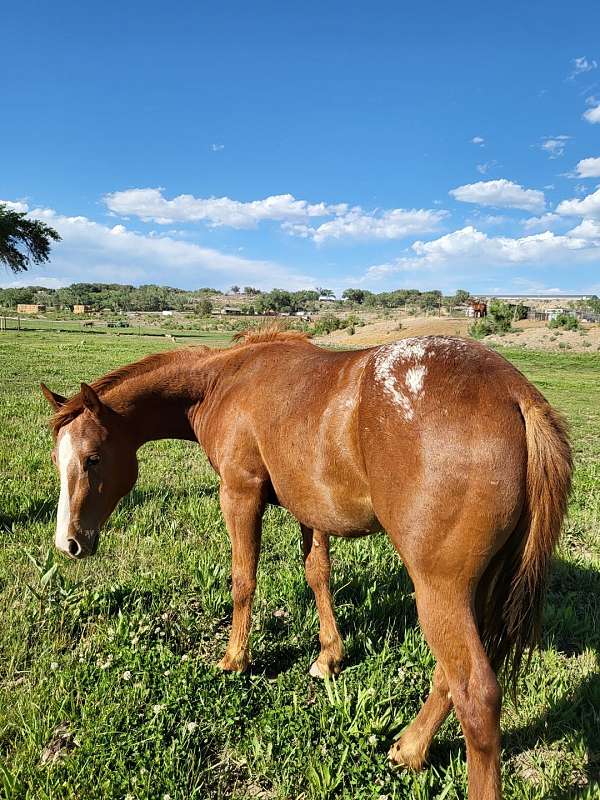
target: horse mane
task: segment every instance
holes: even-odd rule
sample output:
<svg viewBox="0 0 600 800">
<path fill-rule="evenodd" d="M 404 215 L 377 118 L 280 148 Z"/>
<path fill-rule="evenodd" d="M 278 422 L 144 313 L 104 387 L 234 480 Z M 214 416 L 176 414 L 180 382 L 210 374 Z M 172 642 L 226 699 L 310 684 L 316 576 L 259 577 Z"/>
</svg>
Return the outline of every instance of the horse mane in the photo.
<svg viewBox="0 0 600 800">
<path fill-rule="evenodd" d="M 205 354 L 213 351 L 208 347 L 204 345 L 153 354 L 144 357 L 138 361 L 120 367 L 93 381 L 90 385 L 99 396 L 128 380 L 164 367 L 178 360 L 183 360 L 196 357 L 200 354 Z M 50 419 L 50 426 L 55 438 L 60 428 L 74 420 L 84 409 L 82 394 L 80 390 L 65 402 Z"/>
<path fill-rule="evenodd" d="M 282 328 L 279 323 L 273 322 L 262 325 L 256 328 L 251 328 L 240 331 L 234 334 L 233 338 L 234 346 L 240 346 L 264 342 L 285 341 L 300 341 L 307 342 L 311 336 L 307 332 Z"/>
</svg>

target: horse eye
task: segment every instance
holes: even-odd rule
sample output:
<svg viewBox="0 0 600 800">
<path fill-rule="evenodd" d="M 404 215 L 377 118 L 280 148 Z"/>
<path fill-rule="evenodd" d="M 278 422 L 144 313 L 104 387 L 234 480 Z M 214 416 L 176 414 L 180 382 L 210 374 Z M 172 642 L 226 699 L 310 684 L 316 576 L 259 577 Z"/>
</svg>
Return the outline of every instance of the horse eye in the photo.
<svg viewBox="0 0 600 800">
<path fill-rule="evenodd" d="M 86 469 L 99 463 L 100 461 L 100 456 L 98 455 L 91 455 L 86 458 L 85 463 L 84 465 Z"/>
</svg>

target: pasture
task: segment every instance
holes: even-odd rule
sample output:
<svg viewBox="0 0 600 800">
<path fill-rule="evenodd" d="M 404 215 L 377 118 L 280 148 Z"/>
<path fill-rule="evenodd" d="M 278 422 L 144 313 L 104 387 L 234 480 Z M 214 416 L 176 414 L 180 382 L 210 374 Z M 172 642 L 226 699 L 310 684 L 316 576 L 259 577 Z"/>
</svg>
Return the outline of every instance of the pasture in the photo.
<svg viewBox="0 0 600 800">
<path fill-rule="evenodd" d="M 69 563 L 51 550 L 59 483 L 50 459 L 49 409 L 38 388 L 40 379 L 64 394 L 116 366 L 175 344 L 161 339 L 63 334 L 5 333 L 0 342 L 0 797 L 48 800 L 67 798 L 203 799 L 222 798 L 345 798 L 359 800 L 463 798 L 466 782 L 464 747 L 457 722 L 452 718 L 441 728 L 427 770 L 417 774 L 389 769 L 385 755 L 392 740 L 417 712 L 428 688 L 433 661 L 418 627 L 410 582 L 385 536 L 334 542 L 332 586 L 347 653 L 345 670 L 336 682 L 320 683 L 307 675 L 318 649 L 316 609 L 303 575 L 299 528 L 286 512 L 272 507 L 266 514 L 252 637 L 253 669 L 245 676 L 223 674 L 213 666 L 223 653 L 230 621 L 229 542 L 219 511 L 217 479 L 197 445 L 179 442 L 152 443 L 141 449 L 139 482 L 103 530 L 98 556 L 82 563 Z M 507 800 L 600 796 L 600 357 L 596 354 L 539 353 L 515 349 L 503 351 L 570 420 L 576 458 L 576 472 L 569 517 L 555 564 L 546 611 L 543 646 L 520 681 L 517 705 L 506 699 L 503 716 L 503 780 Z"/>
</svg>

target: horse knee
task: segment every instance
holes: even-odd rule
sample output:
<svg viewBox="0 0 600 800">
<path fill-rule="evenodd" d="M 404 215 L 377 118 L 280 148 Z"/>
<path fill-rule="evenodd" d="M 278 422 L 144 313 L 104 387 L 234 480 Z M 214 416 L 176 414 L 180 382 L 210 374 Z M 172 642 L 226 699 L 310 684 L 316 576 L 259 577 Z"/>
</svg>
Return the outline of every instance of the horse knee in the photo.
<svg viewBox="0 0 600 800">
<path fill-rule="evenodd" d="M 232 581 L 232 595 L 234 602 L 243 604 L 249 602 L 253 597 L 256 587 L 256 580 L 242 575 L 234 575 Z"/>
</svg>

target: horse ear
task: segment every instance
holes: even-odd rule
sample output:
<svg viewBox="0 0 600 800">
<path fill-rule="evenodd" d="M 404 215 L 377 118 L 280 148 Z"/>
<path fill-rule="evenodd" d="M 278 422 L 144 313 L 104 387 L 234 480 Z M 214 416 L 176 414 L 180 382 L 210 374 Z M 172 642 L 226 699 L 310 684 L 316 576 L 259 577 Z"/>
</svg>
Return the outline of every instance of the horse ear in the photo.
<svg viewBox="0 0 600 800">
<path fill-rule="evenodd" d="M 45 397 L 54 410 L 57 411 L 59 410 L 61 406 L 65 404 L 67 399 L 64 397 L 51 391 L 44 383 L 41 383 L 40 386 L 43 393 Z"/>
<path fill-rule="evenodd" d="M 105 408 L 97 393 L 92 387 L 85 383 L 81 383 L 81 393 L 84 407 L 97 417 L 100 417 Z"/>
</svg>

